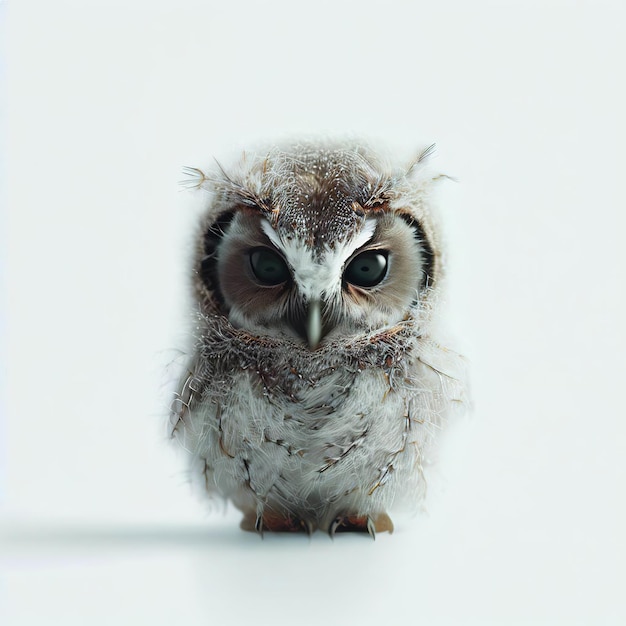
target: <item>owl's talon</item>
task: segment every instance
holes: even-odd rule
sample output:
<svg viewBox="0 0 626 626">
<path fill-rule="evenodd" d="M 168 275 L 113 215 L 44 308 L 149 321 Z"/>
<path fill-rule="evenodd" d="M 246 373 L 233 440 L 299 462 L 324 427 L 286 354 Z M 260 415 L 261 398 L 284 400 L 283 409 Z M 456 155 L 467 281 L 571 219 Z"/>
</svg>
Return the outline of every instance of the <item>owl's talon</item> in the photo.
<svg viewBox="0 0 626 626">
<path fill-rule="evenodd" d="M 366 531 L 369 532 L 368 523 L 369 518 L 366 516 L 342 515 L 335 518 L 331 524 L 328 531 L 331 538 L 338 532 L 362 532 Z"/>
<path fill-rule="evenodd" d="M 372 518 L 368 516 L 367 519 L 367 531 L 374 541 L 376 537 L 376 530 L 375 523 L 372 519 Z"/>
<path fill-rule="evenodd" d="M 328 532 L 332 539 L 337 532 L 367 532 L 374 540 L 376 537 L 376 532 L 393 532 L 393 524 L 387 513 L 382 513 L 375 517 L 350 515 L 339 516 L 334 519 L 328 530 Z"/>
<path fill-rule="evenodd" d="M 258 515 L 256 518 L 254 526 L 255 531 L 263 537 L 263 533 L 264 529 L 263 519 L 262 515 Z"/>
</svg>

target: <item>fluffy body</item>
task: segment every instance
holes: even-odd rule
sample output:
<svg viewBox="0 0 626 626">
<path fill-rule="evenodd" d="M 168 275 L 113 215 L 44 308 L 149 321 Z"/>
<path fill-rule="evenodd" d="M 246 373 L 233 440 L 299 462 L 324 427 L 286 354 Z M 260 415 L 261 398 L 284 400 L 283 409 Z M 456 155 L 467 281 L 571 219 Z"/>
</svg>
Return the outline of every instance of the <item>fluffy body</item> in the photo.
<svg viewBox="0 0 626 626">
<path fill-rule="evenodd" d="M 190 453 L 192 472 L 208 492 L 229 499 L 245 514 L 243 527 L 276 530 L 332 530 L 342 526 L 358 530 L 391 530 L 386 512 L 399 503 L 417 504 L 425 489 L 423 465 L 434 436 L 464 396 L 462 358 L 437 343 L 433 324 L 443 271 L 439 233 L 429 205 L 430 191 L 438 177 L 426 172 L 424 155 L 408 168 L 392 170 L 362 146 L 300 144 L 244 159 L 236 171 L 208 176 L 195 169 L 197 184 L 213 191 L 212 202 L 199 228 L 198 247 L 194 262 L 194 295 L 198 304 L 196 344 L 172 409 L 172 433 Z M 367 288 L 347 283 L 344 272 L 351 259 L 367 250 L 386 251 L 388 266 L 382 282 Z M 250 266 L 250 250 L 260 247 L 276 251 L 289 269 L 290 279 L 281 285 L 260 285 Z M 315 302 L 321 303 L 322 338 L 319 344 L 306 343 L 307 312 Z"/>
</svg>

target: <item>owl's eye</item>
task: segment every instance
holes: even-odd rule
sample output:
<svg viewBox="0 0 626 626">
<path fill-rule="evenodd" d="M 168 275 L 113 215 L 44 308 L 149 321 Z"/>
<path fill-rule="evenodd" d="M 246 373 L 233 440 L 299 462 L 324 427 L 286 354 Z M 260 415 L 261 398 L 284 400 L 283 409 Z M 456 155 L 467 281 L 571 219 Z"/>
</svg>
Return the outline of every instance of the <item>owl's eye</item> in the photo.
<svg viewBox="0 0 626 626">
<path fill-rule="evenodd" d="M 270 286 L 278 285 L 286 281 L 290 276 L 289 271 L 285 262 L 278 254 L 267 248 L 256 248 L 250 252 L 250 263 L 253 273 L 260 283 Z"/>
<path fill-rule="evenodd" d="M 363 287 L 372 287 L 378 284 L 385 278 L 387 271 L 387 252 L 378 250 L 369 250 L 360 254 L 351 261 L 344 272 L 344 279 L 348 282 L 356 286 Z"/>
</svg>

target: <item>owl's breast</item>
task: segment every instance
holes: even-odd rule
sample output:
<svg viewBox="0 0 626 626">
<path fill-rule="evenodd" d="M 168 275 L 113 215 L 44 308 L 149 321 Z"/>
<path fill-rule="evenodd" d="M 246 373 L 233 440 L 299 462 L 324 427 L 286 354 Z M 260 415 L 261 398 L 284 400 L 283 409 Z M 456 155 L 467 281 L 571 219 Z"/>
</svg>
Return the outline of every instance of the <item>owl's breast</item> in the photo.
<svg viewBox="0 0 626 626">
<path fill-rule="evenodd" d="M 198 457 L 204 460 L 209 476 L 218 492 L 228 497 L 244 487 L 252 492 L 257 500 L 277 499 L 292 502 L 332 501 L 350 494 L 379 494 L 379 488 L 398 470 L 415 463 L 414 446 L 410 446 L 410 426 L 407 397 L 391 389 L 387 375 L 381 368 L 356 369 L 337 366 L 315 376 L 305 376 L 291 368 L 269 379 L 266 373 L 249 369 L 232 374 L 226 390 L 215 397 L 206 397 L 189 416 L 194 426 L 186 431 L 196 433 L 192 447 Z"/>
</svg>

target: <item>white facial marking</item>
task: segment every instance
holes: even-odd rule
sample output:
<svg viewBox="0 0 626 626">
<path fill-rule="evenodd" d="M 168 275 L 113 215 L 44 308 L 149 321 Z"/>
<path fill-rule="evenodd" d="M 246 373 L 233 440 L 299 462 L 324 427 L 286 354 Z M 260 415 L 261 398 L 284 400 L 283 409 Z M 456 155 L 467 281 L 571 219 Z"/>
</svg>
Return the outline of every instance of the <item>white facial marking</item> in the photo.
<svg viewBox="0 0 626 626">
<path fill-rule="evenodd" d="M 284 247 L 284 245 L 278 234 L 271 225 L 267 219 L 263 218 L 261 221 L 261 227 L 263 231 L 274 245 L 275 245 L 277 249 L 282 250 Z"/>
<path fill-rule="evenodd" d="M 263 231 L 278 250 L 282 252 L 293 271 L 294 279 L 301 294 L 307 299 L 322 299 L 340 287 L 342 274 L 346 260 L 358 249 L 364 245 L 373 237 L 376 226 L 376 219 L 367 219 L 360 233 L 352 240 L 336 244 L 334 248 L 326 246 L 320 262 L 314 258 L 312 250 L 299 240 L 291 240 L 283 241 L 267 220 L 263 219 L 261 225 Z"/>
</svg>

